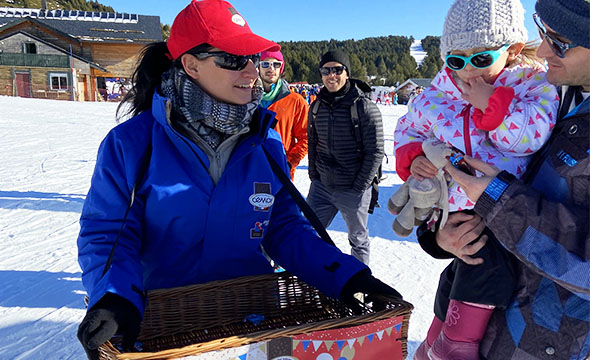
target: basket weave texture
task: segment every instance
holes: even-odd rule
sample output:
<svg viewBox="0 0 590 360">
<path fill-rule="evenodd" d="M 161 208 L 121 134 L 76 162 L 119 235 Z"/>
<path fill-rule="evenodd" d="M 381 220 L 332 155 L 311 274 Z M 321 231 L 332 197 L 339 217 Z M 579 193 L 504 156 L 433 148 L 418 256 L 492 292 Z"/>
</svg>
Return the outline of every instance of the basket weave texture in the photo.
<svg viewBox="0 0 590 360">
<path fill-rule="evenodd" d="M 117 340 L 113 339 L 99 348 L 100 360 L 170 359 L 230 348 L 273 339 L 324 330 L 355 326 L 403 315 L 401 337 L 403 356 L 407 356 L 407 335 L 409 318 L 413 305 L 397 298 L 381 298 L 387 308 L 376 312 L 365 308 L 363 315 L 355 315 L 349 307 L 341 301 L 329 297 L 287 272 L 272 274 L 246 277 L 168 289 L 161 289 L 148 292 L 148 301 L 138 341 L 142 344 L 142 353 L 121 353 L 117 348 Z M 256 325 L 244 319 L 252 314 L 263 315 L 265 319 Z"/>
</svg>

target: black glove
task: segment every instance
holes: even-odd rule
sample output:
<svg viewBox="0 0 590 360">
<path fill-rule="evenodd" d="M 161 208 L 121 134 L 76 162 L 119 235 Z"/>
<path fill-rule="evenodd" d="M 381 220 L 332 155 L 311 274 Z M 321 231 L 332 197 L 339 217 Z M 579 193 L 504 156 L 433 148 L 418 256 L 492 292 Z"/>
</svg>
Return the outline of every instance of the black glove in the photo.
<svg viewBox="0 0 590 360">
<path fill-rule="evenodd" d="M 352 309 L 355 314 L 359 315 L 365 313 L 368 306 L 375 311 L 379 311 L 386 308 L 386 303 L 376 297 L 376 295 L 383 295 L 389 297 L 396 297 L 402 300 L 402 295 L 394 289 L 373 276 L 368 268 L 359 272 L 350 278 L 345 284 L 340 294 L 340 300 L 347 304 Z M 360 302 L 354 295 L 357 293 L 364 293 L 364 303 Z"/>
<path fill-rule="evenodd" d="M 77 336 L 90 360 L 96 360 L 99 358 L 98 347 L 108 341 L 117 333 L 122 336 L 122 346 L 124 351 L 129 351 L 132 349 L 140 330 L 141 319 L 141 315 L 139 311 L 130 301 L 116 294 L 108 293 L 89 310 L 79 326 Z"/>
</svg>

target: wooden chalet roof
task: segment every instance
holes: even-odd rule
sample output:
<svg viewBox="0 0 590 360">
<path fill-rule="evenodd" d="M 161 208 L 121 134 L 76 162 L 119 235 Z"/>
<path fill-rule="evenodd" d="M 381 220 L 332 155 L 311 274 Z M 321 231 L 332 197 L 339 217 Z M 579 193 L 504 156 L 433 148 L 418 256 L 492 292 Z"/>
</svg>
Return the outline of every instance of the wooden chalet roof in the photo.
<svg viewBox="0 0 590 360">
<path fill-rule="evenodd" d="M 84 42 L 107 42 L 124 43 L 129 42 L 148 43 L 162 40 L 159 16 L 152 16 L 122 13 L 95 12 L 74 10 L 46 10 L 0 7 L 0 30 L 4 27 L 14 25 L 30 19 Z"/>
</svg>

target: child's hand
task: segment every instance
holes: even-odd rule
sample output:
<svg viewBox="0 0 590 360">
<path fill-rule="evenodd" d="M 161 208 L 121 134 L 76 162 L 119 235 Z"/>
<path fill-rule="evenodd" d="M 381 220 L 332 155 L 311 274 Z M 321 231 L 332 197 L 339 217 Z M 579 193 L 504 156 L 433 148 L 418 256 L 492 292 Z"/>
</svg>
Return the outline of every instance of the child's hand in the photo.
<svg viewBox="0 0 590 360">
<path fill-rule="evenodd" d="M 465 155 L 464 159 L 472 168 L 484 174 L 479 177 L 469 175 L 457 169 L 451 164 L 445 166 L 445 170 L 450 174 L 454 181 L 456 181 L 466 194 L 471 201 L 476 203 L 489 184 L 500 172 L 498 168 L 483 161 Z"/>
<path fill-rule="evenodd" d="M 464 83 L 462 88 L 463 92 L 462 97 L 472 105 L 477 108 L 483 111 L 488 107 L 488 103 L 489 99 L 494 92 L 494 86 L 487 83 L 485 81 L 481 76 L 474 78 L 470 79 L 468 83 Z"/>
<path fill-rule="evenodd" d="M 436 174 L 438 170 L 425 156 L 417 156 L 412 162 L 410 169 L 411 175 L 418 180 L 422 181 L 426 178 L 433 178 Z"/>
</svg>

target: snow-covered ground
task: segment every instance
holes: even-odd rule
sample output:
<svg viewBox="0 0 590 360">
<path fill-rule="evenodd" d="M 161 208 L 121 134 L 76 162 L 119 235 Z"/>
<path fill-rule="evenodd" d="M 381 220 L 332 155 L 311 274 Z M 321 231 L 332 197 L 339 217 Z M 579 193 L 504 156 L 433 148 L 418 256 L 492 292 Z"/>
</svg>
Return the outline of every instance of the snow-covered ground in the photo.
<svg viewBox="0 0 590 360">
<path fill-rule="evenodd" d="M 84 359 L 84 353 L 76 337 L 77 326 L 85 314 L 83 299 L 85 294 L 80 278 L 81 272 L 77 262 L 76 240 L 79 229 L 78 221 L 83 202 L 88 189 L 99 143 L 113 125 L 116 103 L 80 103 L 60 101 L 28 99 L 0 96 L 0 227 L 0 359 Z M 439 274 L 449 261 L 436 261 L 422 252 L 413 235 L 408 238 L 398 238 L 391 229 L 393 217 L 387 212 L 385 204 L 401 183 L 395 171 L 395 160 L 393 156 L 393 132 L 398 118 L 406 112 L 406 106 L 381 106 L 385 131 L 387 161 L 384 165 L 384 173 L 387 177 L 381 185 L 380 199 L 383 206 L 370 215 L 369 226 L 372 243 L 371 267 L 375 275 L 401 292 L 416 307 L 410 319 L 409 342 L 410 359 L 425 335 L 433 315 L 432 309 Z M 338 216 L 328 230 L 340 249 L 349 252 L 345 222 Z M 307 194 L 309 186 L 306 159 L 297 168 L 295 182 L 302 194 Z"/>
<path fill-rule="evenodd" d="M 415 60 L 417 64 L 418 68 L 422 63 L 424 59 L 427 55 L 427 53 L 422 47 L 421 40 L 417 39 L 419 40 L 414 40 L 410 48 L 410 54 Z"/>
</svg>

